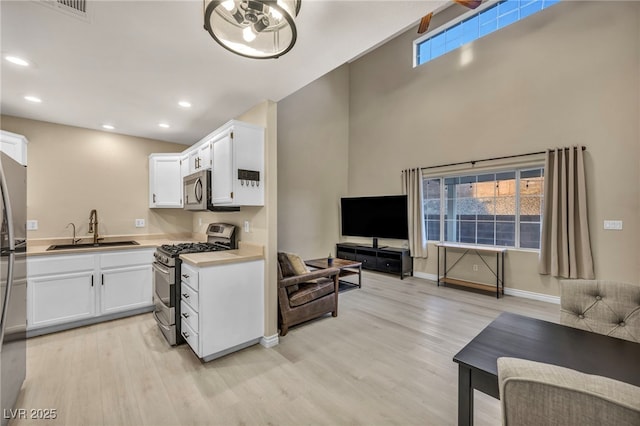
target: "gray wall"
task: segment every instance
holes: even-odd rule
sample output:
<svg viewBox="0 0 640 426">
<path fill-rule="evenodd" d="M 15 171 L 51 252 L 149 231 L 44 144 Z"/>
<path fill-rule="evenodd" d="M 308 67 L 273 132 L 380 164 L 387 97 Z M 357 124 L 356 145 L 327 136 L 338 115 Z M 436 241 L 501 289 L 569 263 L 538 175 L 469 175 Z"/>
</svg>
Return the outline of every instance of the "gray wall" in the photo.
<svg viewBox="0 0 640 426">
<path fill-rule="evenodd" d="M 597 277 L 640 282 L 640 192 L 639 188 L 640 130 L 640 4 L 636 2 L 564 2 L 417 68 L 412 68 L 411 42 L 416 37 L 414 28 L 349 65 L 348 161 L 348 195 L 396 194 L 401 192 L 400 170 L 408 168 L 538 151 L 551 147 L 583 144 L 587 146 L 586 159 L 592 245 Z M 557 280 L 536 274 L 537 252 L 513 250 L 506 257 L 507 287 L 552 295 L 558 295 Z M 313 190 L 300 184 L 293 193 L 284 183 L 279 188 L 279 196 L 288 195 L 291 205 L 280 205 L 280 216 L 292 208 L 301 193 Z M 435 250 L 431 250 L 429 260 L 416 262 L 416 271 L 435 275 Z M 286 99 L 289 111 L 313 101 L 301 91 Z M 603 231 L 604 219 L 624 220 L 624 231 Z M 459 61 L 464 49 L 471 51 L 474 59 L 464 67 Z M 288 158 L 279 145 L 280 165 Z M 324 77 L 314 84 L 331 84 L 331 79 Z M 460 265 L 463 274 L 472 267 L 464 263 Z M 336 229 L 328 227 L 325 232 L 335 236 Z M 401 241 L 384 242 L 399 246 Z M 288 118 L 278 115 L 282 123 Z"/>
<path fill-rule="evenodd" d="M 349 79 L 348 66 L 342 66 L 278 103 L 278 250 L 297 253 L 304 258 L 326 257 L 330 251 L 335 255 L 335 245 L 339 237 L 339 198 L 347 194 Z"/>
</svg>

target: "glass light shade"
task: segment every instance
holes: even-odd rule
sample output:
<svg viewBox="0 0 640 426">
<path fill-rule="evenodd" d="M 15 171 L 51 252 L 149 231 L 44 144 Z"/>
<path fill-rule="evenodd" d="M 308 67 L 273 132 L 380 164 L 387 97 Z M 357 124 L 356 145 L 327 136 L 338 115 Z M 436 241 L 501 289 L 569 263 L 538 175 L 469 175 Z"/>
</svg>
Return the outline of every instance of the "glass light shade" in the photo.
<svg viewBox="0 0 640 426">
<path fill-rule="evenodd" d="M 206 6 L 204 20 L 204 27 L 217 42 L 225 48 L 241 56 L 258 59 L 277 58 L 288 52 L 296 42 L 297 34 L 294 19 L 300 10 L 301 0 L 213 0 Z"/>
</svg>

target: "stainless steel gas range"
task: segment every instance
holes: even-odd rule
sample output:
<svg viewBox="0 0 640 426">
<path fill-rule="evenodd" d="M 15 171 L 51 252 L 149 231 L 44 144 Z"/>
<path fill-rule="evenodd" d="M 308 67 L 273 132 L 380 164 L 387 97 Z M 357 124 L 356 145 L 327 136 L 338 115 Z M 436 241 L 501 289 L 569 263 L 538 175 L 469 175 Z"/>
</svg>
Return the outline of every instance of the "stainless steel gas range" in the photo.
<svg viewBox="0 0 640 426">
<path fill-rule="evenodd" d="M 154 315 L 158 326 L 170 345 L 176 345 L 184 342 L 180 329 L 181 263 L 179 256 L 182 254 L 237 249 L 237 226 L 223 223 L 213 223 L 208 226 L 207 233 L 207 241 L 202 243 L 187 243 L 172 245 L 163 245 L 157 249 L 154 255 L 155 260 L 153 264 L 154 301 L 155 307 Z"/>
</svg>

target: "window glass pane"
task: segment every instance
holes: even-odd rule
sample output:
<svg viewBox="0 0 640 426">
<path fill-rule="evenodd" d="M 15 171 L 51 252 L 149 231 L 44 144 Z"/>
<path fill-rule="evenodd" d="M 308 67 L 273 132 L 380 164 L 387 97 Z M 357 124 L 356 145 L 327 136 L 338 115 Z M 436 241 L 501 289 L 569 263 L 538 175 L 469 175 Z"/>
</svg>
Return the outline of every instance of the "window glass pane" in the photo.
<svg viewBox="0 0 640 426">
<path fill-rule="evenodd" d="M 467 43 L 473 41 L 479 37 L 479 20 L 478 16 L 474 16 L 474 17 L 463 22 L 461 26 L 462 28 L 462 44 Z"/>
<path fill-rule="evenodd" d="M 521 196 L 520 203 L 520 222 L 541 222 L 542 206 L 542 197 Z"/>
<path fill-rule="evenodd" d="M 445 33 L 440 33 L 431 39 L 431 60 L 445 53 Z"/>
<path fill-rule="evenodd" d="M 495 229 L 494 222 L 485 222 L 479 221 L 477 224 L 477 243 L 479 244 L 494 245 L 495 241 Z"/>
<path fill-rule="evenodd" d="M 515 223 L 501 222 L 496 222 L 496 245 L 501 246 L 515 246 Z"/>
<path fill-rule="evenodd" d="M 504 15 L 499 16 L 498 21 L 497 27 L 498 29 L 503 28 L 517 21 L 518 21 L 518 11 L 516 10 L 512 12 Z"/>
<path fill-rule="evenodd" d="M 476 226 L 475 221 L 460 221 L 460 237 L 458 241 L 466 243 L 475 243 L 475 228 Z"/>
<path fill-rule="evenodd" d="M 516 11 L 517 11 L 519 4 L 519 0 L 506 0 L 506 1 L 499 3 L 497 7 L 498 11 L 497 12 L 498 16 L 502 16 L 511 12 Z"/>
<path fill-rule="evenodd" d="M 440 178 L 434 179 L 426 179 L 423 184 L 423 190 L 426 197 L 431 198 L 440 198 Z"/>
<path fill-rule="evenodd" d="M 492 21 L 496 21 L 497 19 L 498 11 L 497 6 L 493 6 L 483 11 L 478 15 L 479 17 L 479 24 L 482 25 L 486 24 Z"/>
<path fill-rule="evenodd" d="M 520 247 L 525 248 L 529 248 L 540 249 L 540 223 L 524 223 L 524 222 L 520 224 Z"/>
<path fill-rule="evenodd" d="M 429 39 L 419 45 L 417 63 L 421 64 L 431 59 L 430 54 L 431 44 L 431 40 Z"/>
<path fill-rule="evenodd" d="M 430 241 L 439 241 L 440 239 L 440 221 L 438 217 L 438 220 L 428 220 L 427 223 L 427 240 Z"/>
<path fill-rule="evenodd" d="M 527 3 L 523 0 L 523 5 L 521 6 L 520 13 L 520 19 L 522 19 L 541 10 L 542 6 L 542 1 L 538 0 L 534 0 Z"/>
</svg>

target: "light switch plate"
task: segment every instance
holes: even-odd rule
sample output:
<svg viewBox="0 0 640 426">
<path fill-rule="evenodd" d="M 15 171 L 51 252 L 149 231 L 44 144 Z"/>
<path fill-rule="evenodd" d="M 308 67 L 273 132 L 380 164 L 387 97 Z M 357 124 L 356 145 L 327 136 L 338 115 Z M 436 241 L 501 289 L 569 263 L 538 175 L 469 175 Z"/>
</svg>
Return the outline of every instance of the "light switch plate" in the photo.
<svg viewBox="0 0 640 426">
<path fill-rule="evenodd" d="M 27 230 L 38 230 L 38 221 L 36 220 L 27 220 L 26 227 Z"/>
<path fill-rule="evenodd" d="M 145 219 L 135 219 L 135 227 L 137 228 L 141 228 L 145 227 Z"/>
<path fill-rule="evenodd" d="M 620 220 L 604 220 L 604 229 L 607 230 L 622 230 L 623 228 L 623 222 Z"/>
<path fill-rule="evenodd" d="M 250 222 L 247 220 L 245 220 L 244 223 L 244 232 L 246 233 L 250 232 Z"/>
</svg>

